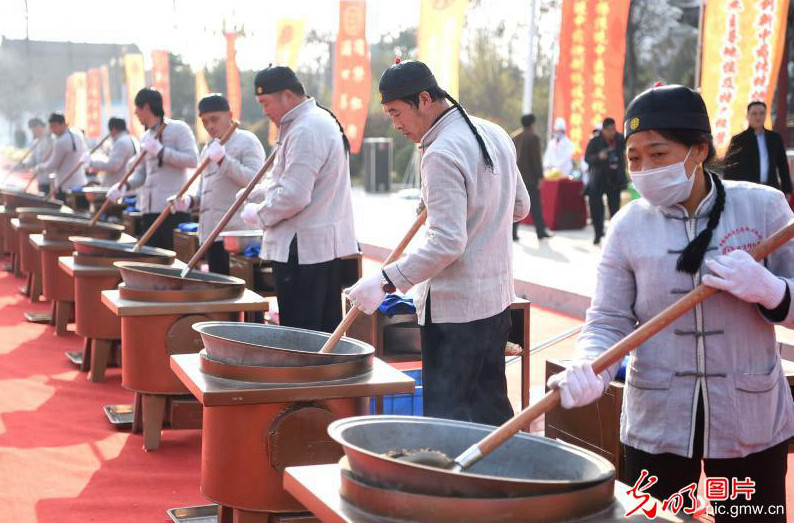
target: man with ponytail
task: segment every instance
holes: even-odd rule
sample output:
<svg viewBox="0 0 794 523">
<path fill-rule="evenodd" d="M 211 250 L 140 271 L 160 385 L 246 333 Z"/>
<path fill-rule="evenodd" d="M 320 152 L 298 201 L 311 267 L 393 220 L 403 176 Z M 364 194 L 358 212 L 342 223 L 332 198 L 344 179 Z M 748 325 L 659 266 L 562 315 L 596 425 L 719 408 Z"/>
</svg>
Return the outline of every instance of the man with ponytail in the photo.
<svg viewBox="0 0 794 523">
<path fill-rule="evenodd" d="M 358 253 L 353 220 L 351 185 L 349 167 L 349 143 L 342 127 L 334 115 L 307 95 L 299 79 L 289 67 L 272 65 L 255 76 L 255 95 L 265 114 L 278 128 L 278 149 L 275 164 L 267 180 L 252 192 L 241 214 L 243 220 L 264 231 L 260 258 L 272 261 L 281 325 L 330 332 L 334 330 L 342 318 L 341 298 L 342 286 L 340 258 Z"/>
<path fill-rule="evenodd" d="M 509 135 L 497 125 L 468 115 L 461 105 L 440 87 L 428 66 L 418 60 L 394 64 L 383 73 L 379 86 L 383 107 L 397 129 L 421 148 L 421 193 L 428 213 L 425 242 L 413 253 L 385 267 L 381 273 L 363 278 L 347 292 L 351 301 L 366 313 L 372 313 L 382 301 L 386 290 L 406 292 L 416 286 L 414 297 L 421 326 L 424 414 L 430 416 L 499 425 L 513 415 L 507 395 L 504 352 L 510 328 L 509 307 L 515 298 L 512 259 L 512 224 L 529 213 L 529 196 L 517 166 L 515 147 Z"/>
</svg>

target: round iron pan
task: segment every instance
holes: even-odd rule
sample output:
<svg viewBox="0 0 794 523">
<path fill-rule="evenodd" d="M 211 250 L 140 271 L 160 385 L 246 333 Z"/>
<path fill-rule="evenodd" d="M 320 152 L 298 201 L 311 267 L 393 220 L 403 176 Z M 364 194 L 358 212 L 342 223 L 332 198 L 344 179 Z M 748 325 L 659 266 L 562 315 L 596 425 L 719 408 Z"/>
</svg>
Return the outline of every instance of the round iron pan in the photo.
<svg viewBox="0 0 794 523">
<path fill-rule="evenodd" d="M 608 481 L 614 481 L 615 471 L 611 463 L 598 455 L 564 442 L 520 432 L 466 471 L 458 472 L 406 462 L 385 456 L 386 452 L 407 449 L 431 449 L 442 451 L 452 460 L 495 429 L 491 426 L 443 419 L 403 416 L 366 416 L 342 419 L 332 423 L 328 429 L 330 436 L 342 446 L 354 475 L 372 485 L 411 493 L 458 497 L 512 497 L 565 492 L 584 488 Z"/>
<path fill-rule="evenodd" d="M 422 493 L 411 493 L 369 485 L 350 470 L 346 457 L 340 461 L 341 477 L 340 495 L 343 499 L 366 513 L 388 517 L 390 521 L 395 520 L 422 523 L 457 523 L 461 521 L 471 521 L 495 523 L 547 523 L 578 520 L 584 517 L 597 515 L 614 505 L 614 481 L 604 481 L 577 490 L 517 497 L 484 498 L 480 497 L 445 497 Z"/>
<path fill-rule="evenodd" d="M 215 360 L 209 356 L 206 349 L 200 352 L 201 369 L 204 373 L 219 377 L 240 381 L 270 383 L 310 383 L 336 381 L 357 377 L 366 374 L 371 371 L 374 356 L 328 364 L 296 366 L 262 366 L 231 364 Z"/>
<path fill-rule="evenodd" d="M 331 353 L 318 353 L 331 334 L 303 329 L 253 323 L 212 321 L 195 323 L 192 328 L 200 334 L 209 359 L 227 364 L 266 367 L 284 367 L 319 366 L 360 359 L 372 358 L 375 350 L 372 346 L 361 341 L 343 337 Z"/>
<path fill-rule="evenodd" d="M 58 209 L 65 205 L 65 202 L 54 199 L 48 199 L 46 194 L 42 193 L 29 193 L 22 190 L 18 190 L 0 189 L 0 195 L 2 195 L 5 207 L 10 210 L 20 207 L 34 207 L 54 209 Z"/>
<path fill-rule="evenodd" d="M 108 187 L 94 186 L 89 187 L 85 187 L 81 190 L 88 202 L 99 202 L 104 200 L 109 189 Z"/>
<path fill-rule="evenodd" d="M 97 237 L 109 239 L 118 239 L 124 231 L 124 226 L 105 222 L 98 222 L 90 226 L 90 219 L 70 216 L 41 216 L 40 220 L 42 221 L 45 227 L 44 234 L 45 239 L 58 240 L 67 240 L 71 236 L 84 236 Z"/>
<path fill-rule="evenodd" d="M 143 246 L 137 251 L 134 250 L 134 244 L 122 243 L 116 241 L 87 237 L 71 237 L 70 239 L 74 244 L 75 252 L 82 255 L 88 255 L 96 257 L 100 257 L 113 258 L 119 260 L 125 259 L 143 261 L 148 261 L 154 259 L 166 260 L 162 262 L 154 261 L 150 263 L 165 263 L 172 264 L 177 254 L 173 251 L 149 246 Z"/>
<path fill-rule="evenodd" d="M 181 277 L 182 269 L 174 267 L 130 261 L 121 261 L 114 264 L 120 269 L 121 275 L 127 288 L 139 290 L 167 291 L 176 290 L 195 290 L 230 287 L 237 287 L 240 295 L 245 290 L 245 281 L 239 278 L 213 273 L 206 273 L 199 271 L 191 271 L 185 278 Z"/>
<path fill-rule="evenodd" d="M 157 302 L 207 302 L 232 299 L 239 297 L 242 291 L 238 288 L 233 286 L 184 290 L 153 290 L 129 288 L 126 284 L 120 283 L 118 286 L 120 297 L 126 299 L 134 301 Z M 115 260 L 113 264 L 115 267 Z"/>
</svg>

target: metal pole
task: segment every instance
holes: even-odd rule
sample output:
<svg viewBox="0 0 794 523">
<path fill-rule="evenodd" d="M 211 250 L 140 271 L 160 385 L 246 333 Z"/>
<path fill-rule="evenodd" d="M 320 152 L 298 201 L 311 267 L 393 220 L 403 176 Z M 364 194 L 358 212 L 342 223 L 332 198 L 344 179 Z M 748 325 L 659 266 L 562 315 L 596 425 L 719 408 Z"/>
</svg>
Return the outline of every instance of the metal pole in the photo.
<svg viewBox="0 0 794 523">
<path fill-rule="evenodd" d="M 552 133 L 554 113 L 554 102 L 556 78 L 556 68 L 558 59 L 559 47 L 560 46 L 556 45 L 553 52 L 552 64 L 549 79 L 548 113 L 547 124 L 547 136 L 550 137 Z"/>
<path fill-rule="evenodd" d="M 703 19 L 704 5 L 707 0 L 699 0 L 698 26 L 697 47 L 696 54 L 695 73 L 693 82 L 695 90 L 699 90 L 701 83 L 700 79 L 701 73 L 702 52 L 703 34 Z"/>
<path fill-rule="evenodd" d="M 535 61 L 534 52 L 535 48 L 534 44 L 535 40 L 536 24 L 536 14 L 537 0 L 531 0 L 530 4 L 529 33 L 527 69 L 526 73 L 522 108 L 523 114 L 528 114 L 532 112 L 534 84 L 535 76 Z"/>
</svg>

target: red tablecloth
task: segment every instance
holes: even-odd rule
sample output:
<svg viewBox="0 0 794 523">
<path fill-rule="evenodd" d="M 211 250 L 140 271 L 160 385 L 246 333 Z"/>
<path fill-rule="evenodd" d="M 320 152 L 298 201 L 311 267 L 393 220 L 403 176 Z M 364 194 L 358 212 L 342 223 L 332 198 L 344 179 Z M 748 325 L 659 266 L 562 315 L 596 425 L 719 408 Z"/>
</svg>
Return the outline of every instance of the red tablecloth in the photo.
<svg viewBox="0 0 794 523">
<path fill-rule="evenodd" d="M 556 180 L 544 180 L 541 189 L 541 197 L 543 209 L 543 214 L 547 227 L 551 230 L 560 230 L 581 229 L 585 227 L 587 218 L 587 213 L 583 194 L 584 184 L 580 181 L 563 178 Z M 533 225 L 531 214 L 521 223 Z"/>
</svg>

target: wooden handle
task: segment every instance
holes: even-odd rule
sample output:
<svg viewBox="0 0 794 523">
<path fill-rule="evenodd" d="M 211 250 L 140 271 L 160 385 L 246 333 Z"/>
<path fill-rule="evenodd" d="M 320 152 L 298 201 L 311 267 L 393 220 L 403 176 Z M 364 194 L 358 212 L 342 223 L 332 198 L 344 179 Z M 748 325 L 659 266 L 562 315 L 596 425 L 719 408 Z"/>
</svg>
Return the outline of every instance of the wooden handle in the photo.
<svg viewBox="0 0 794 523">
<path fill-rule="evenodd" d="M 146 150 L 141 150 L 135 161 L 118 183 L 119 187 L 123 188 L 123 187 L 135 171 L 147 154 Z M 93 227 L 97 222 L 101 216 L 113 202 L 109 199 L 106 199 L 98 211 L 91 219 L 89 223 L 89 226 Z M 158 139 L 167 125 L 164 121 L 154 135 L 153 139 Z"/>
<path fill-rule="evenodd" d="M 427 218 L 427 210 L 423 209 L 407 232 L 398 244 L 385 260 L 383 266 L 388 265 L 399 259 L 407 246 L 425 222 Z M 319 352 L 322 353 L 330 353 L 360 313 L 359 307 L 352 307 L 325 343 Z"/>
<path fill-rule="evenodd" d="M 186 182 L 179 190 L 174 197 L 174 199 L 167 202 L 165 207 L 158 217 L 136 243 L 133 247 L 133 252 L 138 252 L 149 240 L 162 224 L 170 213 L 173 206 L 173 202 L 177 199 L 180 199 L 210 163 L 210 158 L 206 157 Z M 220 139 L 220 144 L 224 146 L 238 127 L 238 122 L 233 120 L 229 128 Z"/>
<path fill-rule="evenodd" d="M 83 164 L 80 160 L 75 166 L 64 178 L 60 183 L 53 182 L 50 190 L 49 197 L 52 198 L 54 197 L 56 193 L 58 188 L 64 186 L 69 179 L 76 173 Z M 97 151 L 102 145 L 110 136 L 109 132 L 89 151 L 89 155 L 90 155 Z"/>
<path fill-rule="evenodd" d="M 595 359 L 592 364 L 595 374 L 599 374 L 619 361 L 633 350 L 710 296 L 718 290 L 701 284 L 677 301 L 655 316 Z M 476 444 L 480 452 L 480 458 L 487 455 L 537 418 L 555 408 L 560 402 L 559 388 L 555 388 L 547 393 L 541 400 L 525 409 Z M 794 221 L 782 228 L 759 244 L 751 253 L 758 262 L 789 241 L 794 237 Z M 467 462 L 468 467 L 477 461 Z"/>
<path fill-rule="evenodd" d="M 207 239 L 201 245 L 188 262 L 186 267 L 181 272 L 181 277 L 186 277 L 202 258 L 220 233 L 246 200 L 255 187 L 261 180 L 272 166 L 275 160 L 278 147 L 277 145 L 266 160 L 264 164 L 245 188 L 243 192 L 226 212 L 209 235 Z"/>
<path fill-rule="evenodd" d="M 34 142 L 28 149 L 21 159 L 15 164 L 13 168 L 4 175 L 3 180 L 4 181 L 8 174 L 17 170 L 32 153 L 42 140 L 37 138 Z"/>
</svg>

